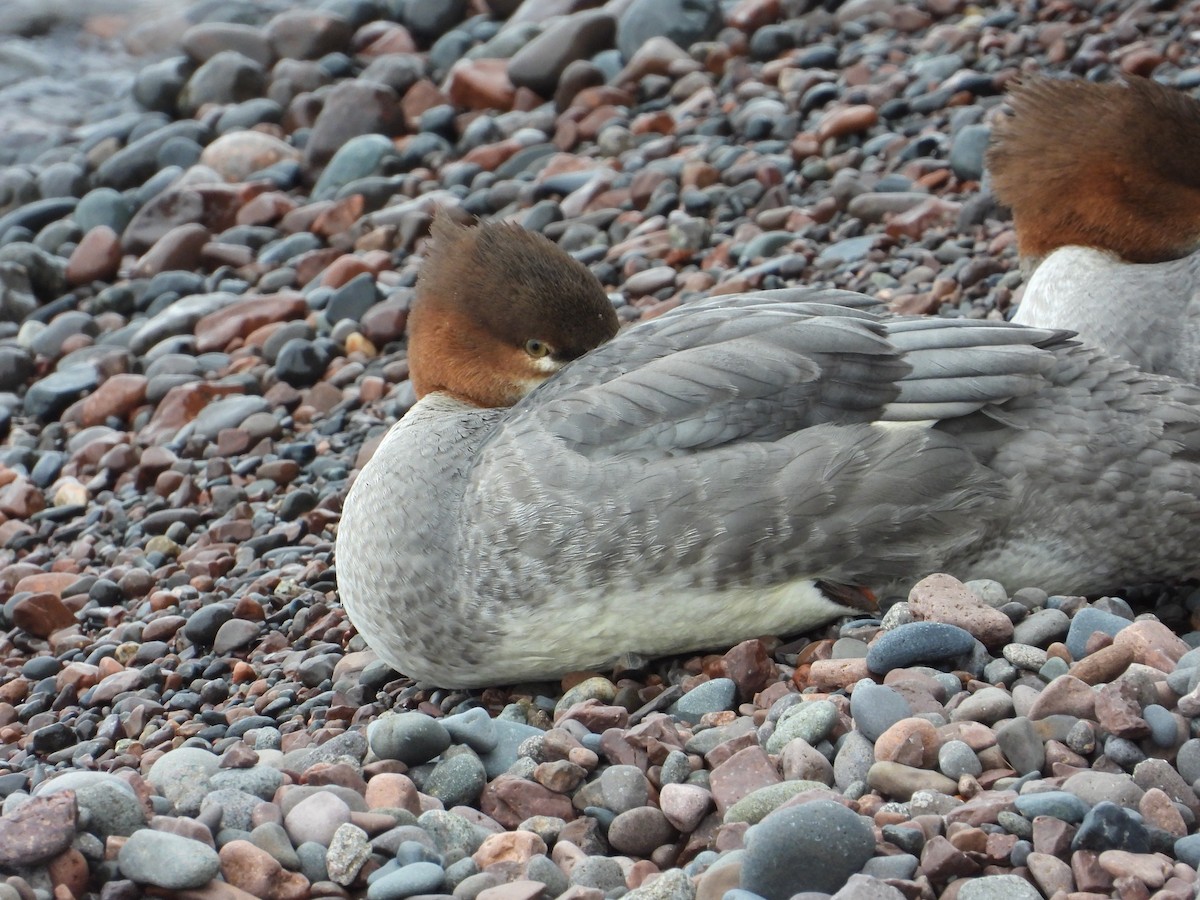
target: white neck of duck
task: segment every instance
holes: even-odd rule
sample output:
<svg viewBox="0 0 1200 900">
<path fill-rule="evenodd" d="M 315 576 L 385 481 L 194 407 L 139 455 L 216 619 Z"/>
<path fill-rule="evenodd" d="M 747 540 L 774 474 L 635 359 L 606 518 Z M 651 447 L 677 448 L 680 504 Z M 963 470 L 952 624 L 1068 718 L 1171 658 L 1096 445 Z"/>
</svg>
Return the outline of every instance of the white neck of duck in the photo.
<svg viewBox="0 0 1200 900">
<path fill-rule="evenodd" d="M 1149 372 L 1169 375 L 1200 383 L 1200 251 L 1173 261 L 1145 264 L 1129 263 L 1110 252 L 1082 246 L 1061 247 L 1039 261 L 1022 261 L 1031 273 L 1013 321 L 1030 326 L 1066 329 Z"/>
</svg>

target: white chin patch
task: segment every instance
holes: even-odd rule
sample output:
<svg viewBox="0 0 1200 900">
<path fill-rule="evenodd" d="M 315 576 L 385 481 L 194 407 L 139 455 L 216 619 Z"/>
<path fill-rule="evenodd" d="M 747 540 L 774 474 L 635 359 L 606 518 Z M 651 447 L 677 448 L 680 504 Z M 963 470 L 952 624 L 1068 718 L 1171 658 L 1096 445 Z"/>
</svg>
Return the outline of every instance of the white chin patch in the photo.
<svg viewBox="0 0 1200 900">
<path fill-rule="evenodd" d="M 563 364 L 549 356 L 541 357 L 530 357 L 531 367 L 547 376 L 554 374 L 561 369 Z"/>
</svg>

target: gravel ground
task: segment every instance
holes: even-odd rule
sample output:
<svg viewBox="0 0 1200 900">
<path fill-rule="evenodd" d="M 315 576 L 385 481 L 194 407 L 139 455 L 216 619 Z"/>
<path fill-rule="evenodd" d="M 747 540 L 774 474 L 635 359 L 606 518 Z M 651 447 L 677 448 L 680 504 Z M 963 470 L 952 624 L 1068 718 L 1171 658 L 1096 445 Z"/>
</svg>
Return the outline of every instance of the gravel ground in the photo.
<svg viewBox="0 0 1200 900">
<path fill-rule="evenodd" d="M 1188 586 L 1132 588 L 1122 599 L 1049 596 L 1037 587 L 929 577 L 877 619 L 852 620 L 787 643 L 769 637 L 717 654 L 472 694 L 420 687 L 376 661 L 338 606 L 333 541 L 347 485 L 387 426 L 412 403 L 402 339 L 431 211 L 443 203 L 539 229 L 593 269 L 628 322 L 700 296 L 807 283 L 865 290 L 904 312 L 1002 318 L 1020 290 L 1011 222 L 988 194 L 981 160 L 1005 84 L 1024 69 L 1102 78 L 1136 72 L 1192 91 L 1200 85 L 1194 4 L 796 2 L 792 0 L 474 0 L 329 0 L 318 5 L 236 0 L 86 7 L 16 0 L 0 11 L 0 899 L 457 896 L 461 900 L 746 900 L 835 895 L 841 898 L 1192 898 L 1199 881 L 1200 641 Z"/>
</svg>

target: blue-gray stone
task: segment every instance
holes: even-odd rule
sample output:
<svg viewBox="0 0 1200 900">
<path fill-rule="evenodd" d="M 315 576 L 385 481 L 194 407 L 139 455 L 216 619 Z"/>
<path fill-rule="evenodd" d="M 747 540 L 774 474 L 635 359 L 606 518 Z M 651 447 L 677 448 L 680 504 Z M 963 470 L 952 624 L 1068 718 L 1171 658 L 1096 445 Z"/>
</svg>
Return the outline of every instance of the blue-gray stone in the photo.
<svg viewBox="0 0 1200 900">
<path fill-rule="evenodd" d="M 452 28 L 461 23 L 465 17 L 468 5 L 467 0 L 441 0 L 435 3 L 408 3 L 403 6 L 403 22 L 419 40 L 425 43 L 432 43 Z"/>
<path fill-rule="evenodd" d="M 175 336 L 192 334 L 197 323 L 205 316 L 241 299 L 237 295 L 224 292 L 215 292 L 189 296 L 174 300 L 155 312 L 131 337 L 129 345 L 131 351 L 136 354 L 143 354 L 166 339 Z M 168 294 L 165 290 L 162 297 Z"/>
<path fill-rule="evenodd" d="M 445 855 L 452 855 L 456 857 L 473 854 L 490 833 L 457 814 L 441 810 L 427 810 L 418 819 L 418 824 L 433 841 L 439 851 Z"/>
<path fill-rule="evenodd" d="M 1129 620 L 1114 614 L 1090 607 L 1085 607 L 1077 612 L 1071 620 L 1065 643 L 1072 657 L 1077 660 L 1082 659 L 1086 654 L 1086 643 L 1093 633 L 1098 631 L 1113 636 L 1126 627 L 1133 623 Z"/>
<path fill-rule="evenodd" d="M 263 397 L 252 395 L 232 395 L 214 401 L 204 408 L 192 422 L 192 434 L 214 442 L 222 430 L 239 428 L 248 417 L 256 413 L 271 411 L 271 404 Z"/>
<path fill-rule="evenodd" d="M 492 720 L 497 742 L 494 749 L 481 755 L 488 777 L 492 779 L 505 772 L 516 762 L 521 744 L 530 737 L 543 735 L 544 731 L 534 726 L 501 717 Z"/>
<path fill-rule="evenodd" d="M 296 854 L 299 860 L 301 873 L 312 883 L 329 880 L 326 864 L 327 847 L 314 841 L 305 841 L 296 848 Z"/>
<path fill-rule="evenodd" d="M 271 821 L 260 823 L 251 831 L 249 840 L 258 847 L 268 853 L 285 868 L 293 871 L 300 868 L 300 860 L 286 831 L 281 824 Z"/>
<path fill-rule="evenodd" d="M 837 892 L 874 855 L 875 845 L 873 830 L 860 816 L 838 802 L 826 800 L 815 800 L 804 804 L 774 811 L 746 833 L 746 851 L 741 870 L 741 887 L 769 900 L 784 900 L 803 891 Z M 796 860 L 821 860 L 821 865 L 798 866 Z"/>
<path fill-rule="evenodd" d="M 696 43 L 713 39 L 723 26 L 723 18 L 718 0 L 634 0 L 625 9 L 618 22 L 617 47 L 626 61 L 649 40 L 656 37 L 667 37 L 679 47 L 688 47 Z"/>
<path fill-rule="evenodd" d="M 375 174 L 380 174 L 386 161 L 397 156 L 393 142 L 382 134 L 365 134 L 356 136 L 347 141 L 339 148 L 323 171 L 312 191 L 312 199 L 317 200 L 332 199 L 343 186 L 349 182 Z"/>
<path fill-rule="evenodd" d="M 1179 773 L 1188 784 L 1193 784 L 1200 779 L 1200 738 L 1190 738 L 1179 749 L 1176 756 L 1176 768 Z"/>
<path fill-rule="evenodd" d="M 613 889 L 625 889 L 625 879 L 619 863 L 610 857 L 598 856 L 590 856 L 579 860 L 571 870 L 569 876 L 569 884 L 589 888 L 593 888 L 607 893 Z"/>
<path fill-rule="evenodd" d="M 197 747 L 181 747 L 169 751 L 155 761 L 146 777 L 156 790 L 170 801 L 179 814 L 193 817 L 198 814 L 203 800 L 209 789 L 209 781 L 220 768 L 220 757 L 210 751 Z M 207 610 L 216 609 L 232 614 L 227 607 L 215 605 L 203 607 L 194 614 L 193 619 Z"/>
<path fill-rule="evenodd" d="M 282 771 L 267 765 L 257 765 L 247 768 L 222 768 L 213 773 L 208 782 L 212 790 L 225 789 L 237 790 L 257 797 L 263 800 L 272 800 L 283 779 Z"/>
<path fill-rule="evenodd" d="M 1040 900 L 1043 896 L 1029 880 L 1017 875 L 988 875 L 964 880 L 962 888 L 957 894 L 958 900 Z"/>
<path fill-rule="evenodd" d="M 819 268 L 832 268 L 843 263 L 858 261 L 864 259 L 874 247 L 878 240 L 878 235 L 868 234 L 855 237 L 847 238 L 825 246 L 817 256 L 815 263 Z"/>
<path fill-rule="evenodd" d="M 34 360 L 27 350 L 19 347 L 0 347 L 0 391 L 15 393 L 23 385 L 34 370 Z M 0 283 L 0 297 L 4 294 L 4 286 Z"/>
<path fill-rule="evenodd" d="M 57 197 L 38 200 L 20 206 L 0 216 L 0 237 L 12 227 L 21 227 L 35 233 L 50 223 L 68 216 L 79 202 L 75 197 Z"/>
<path fill-rule="evenodd" d="M 367 271 L 353 278 L 333 292 L 326 307 L 326 317 L 330 323 L 337 323 L 345 318 L 357 322 L 380 299 L 374 276 Z"/>
<path fill-rule="evenodd" d="M 210 789 L 201 804 L 200 817 L 206 821 L 217 820 L 220 828 L 248 832 L 252 829 L 252 817 L 255 809 L 265 803 L 261 798 L 234 788 Z M 217 807 L 220 811 L 218 818 Z"/>
<path fill-rule="evenodd" d="M 263 65 L 233 50 L 225 50 L 217 53 L 201 65 L 191 76 L 180 93 L 178 101 L 181 113 L 191 117 L 202 106 L 209 103 L 224 105 L 242 102 L 264 94 L 266 75 Z"/>
<path fill-rule="evenodd" d="M 166 124 L 138 138 L 103 161 L 98 167 L 93 177 L 95 184 L 122 190 L 147 183 L 158 172 L 157 153 L 162 144 L 176 136 L 189 137 L 202 144 L 207 144 L 212 136 L 209 127 L 195 120 L 185 119 Z"/>
<path fill-rule="evenodd" d="M 95 367 L 88 365 L 75 365 L 63 370 L 54 372 L 35 382 L 28 388 L 24 400 L 24 411 L 26 415 L 43 424 L 55 420 L 71 404 L 99 385 L 99 377 Z"/>
<path fill-rule="evenodd" d="M 857 729 L 873 742 L 889 728 L 897 722 L 912 715 L 912 709 L 907 700 L 897 691 L 889 686 L 877 684 L 864 678 L 855 685 L 851 694 L 850 710 Z"/>
<path fill-rule="evenodd" d="M 367 740 L 359 731 L 346 731 L 319 745 L 290 751 L 284 755 L 282 768 L 289 771 L 304 771 L 317 763 L 332 763 L 347 762 L 353 766 L 359 765 L 366 756 L 368 748 Z M 315 790 L 332 790 L 336 793 L 342 789 L 332 785 L 319 787 L 305 785 L 291 789 L 290 794 L 299 794 L 311 787 Z M 346 797 L 339 793 L 353 810 L 360 808 L 354 801 L 362 801 L 361 795 L 356 796 L 353 790 L 345 789 Z M 365 803 L 360 807 L 365 810 Z"/>
<path fill-rule="evenodd" d="M 901 849 L 909 856 L 918 857 L 922 851 L 926 840 L 923 832 L 919 828 L 915 828 L 897 825 L 884 825 L 881 830 L 883 838 Z M 877 858 L 868 862 L 868 866 L 864 866 L 864 871 L 870 871 L 870 866 L 877 861 Z"/>
<path fill-rule="evenodd" d="M 1015 809 L 1024 817 L 1031 820 L 1039 816 L 1049 816 L 1072 824 L 1082 822 L 1089 810 L 1088 805 L 1078 797 L 1068 792 L 1055 790 L 1018 795 L 1014 802 Z"/>
<path fill-rule="evenodd" d="M 990 126 L 979 124 L 965 126 L 959 130 L 952 140 L 949 156 L 951 167 L 957 177 L 964 181 L 977 181 L 981 179 L 984 171 L 984 156 L 990 140 L 991 132 Z"/>
<path fill-rule="evenodd" d="M 319 248 L 322 243 L 320 238 L 310 232 L 302 231 L 271 242 L 262 247 L 258 255 L 259 262 L 272 266 L 277 266 L 303 254 Z"/>
<path fill-rule="evenodd" d="M 1070 620 L 1063 611 L 1055 609 L 1040 609 L 1033 612 L 1014 627 L 1013 642 L 1044 648 L 1054 641 L 1062 640 L 1069 630 Z"/>
<path fill-rule="evenodd" d="M 1151 853 L 1150 837 L 1146 827 L 1127 810 L 1109 801 L 1102 801 L 1092 808 L 1084 818 L 1072 842 L 1072 850 L 1092 850 L 1098 852 L 1111 849 L 1125 850 L 1134 853 Z"/>
<path fill-rule="evenodd" d="M 938 752 L 938 760 L 939 768 L 946 776 L 956 780 L 965 775 L 976 777 L 982 773 L 982 764 L 974 750 L 965 742 L 958 740 L 951 740 L 944 743 Z"/>
<path fill-rule="evenodd" d="M 403 900 L 412 896 L 438 893 L 443 884 L 445 875 L 441 866 L 431 862 L 415 862 L 370 882 L 367 892 L 367 900 Z"/>
<path fill-rule="evenodd" d="M 1045 761 L 1045 747 L 1032 722 L 1026 717 L 1021 716 L 1010 720 L 996 730 L 997 742 L 1012 767 L 1021 775 L 1040 771 Z"/>
<path fill-rule="evenodd" d="M 90 191 L 81 198 L 74 210 L 74 217 L 81 230 L 85 233 L 98 226 L 103 225 L 110 227 L 119 235 L 124 231 L 135 211 L 132 201 L 119 191 L 108 187 L 100 187 Z"/>
<path fill-rule="evenodd" d="M 445 717 L 440 721 L 455 743 L 464 744 L 479 754 L 487 754 L 495 749 L 499 741 L 494 721 L 484 708 L 474 708 L 461 713 Z"/>
<path fill-rule="evenodd" d="M 1113 735 L 1109 735 L 1104 741 L 1104 755 L 1119 767 L 1128 771 L 1133 769 L 1136 765 L 1146 759 L 1146 755 L 1137 744 L 1130 740 Z"/>
<path fill-rule="evenodd" d="M 308 387 L 320 380 L 324 373 L 329 361 L 326 355 L 315 342 L 304 338 L 295 337 L 288 340 L 280 349 L 275 361 L 276 375 L 282 381 L 294 387 Z"/>
<path fill-rule="evenodd" d="M 908 880 L 913 877 L 919 864 L 919 858 L 911 852 L 889 856 L 877 856 L 867 861 L 863 868 L 863 874 L 880 879 L 891 879 Z M 902 830 L 912 832 L 917 829 L 907 828 Z"/>
<path fill-rule="evenodd" d="M 768 231 L 756 236 L 746 243 L 741 254 L 741 259 L 746 263 L 750 263 L 755 260 L 773 257 L 780 250 L 787 246 L 795 240 L 795 234 L 789 231 Z"/>
<path fill-rule="evenodd" d="M 647 779 L 639 767 L 630 765 L 612 765 L 600 774 L 599 783 L 604 806 L 611 811 L 618 814 L 647 804 L 649 791 Z"/>
<path fill-rule="evenodd" d="M 842 738 L 833 762 L 834 778 L 836 786 L 844 792 L 854 782 L 865 782 L 869 771 L 875 760 L 873 744 L 858 731 L 851 731 Z"/>
<path fill-rule="evenodd" d="M 452 756 L 448 756 L 437 763 L 429 774 L 423 786 L 423 792 L 440 800 L 446 808 L 474 803 L 479 797 L 487 781 L 486 773 L 482 763 L 476 754 L 468 749 L 462 748 Z"/>
<path fill-rule="evenodd" d="M 102 837 L 131 835 L 146 824 L 146 814 L 132 786 L 113 774 L 85 771 L 70 771 L 42 783 L 33 793 L 37 797 L 68 790 L 74 791 L 80 813 L 86 815 L 90 823 L 85 829 Z"/>
<path fill-rule="evenodd" d="M 433 759 L 446 750 L 451 744 L 450 735 L 437 719 L 419 712 L 405 712 L 378 718 L 368 727 L 367 736 L 370 749 L 381 759 L 393 759 L 401 761 L 410 766 L 420 765 Z"/>
<path fill-rule="evenodd" d="M 870 647 L 867 654 L 867 668 L 875 674 L 885 674 L 893 669 L 920 663 L 935 663 L 948 661 L 971 653 L 975 645 L 975 638 L 964 629 L 946 623 L 932 622 L 912 622 L 897 627 L 880 635 Z"/>
<path fill-rule="evenodd" d="M 164 831 L 144 828 L 132 833 L 119 852 L 118 866 L 123 877 L 141 884 L 148 884 L 170 890 L 198 889 L 209 883 L 220 872 L 220 861 L 216 851 L 203 842 Z"/>
<path fill-rule="evenodd" d="M 1143 710 L 1143 717 L 1151 729 L 1151 739 L 1159 747 L 1168 748 L 1174 745 L 1178 736 L 1178 728 L 1176 720 L 1169 710 L 1158 704 L 1149 704 Z"/>
<path fill-rule="evenodd" d="M 1174 844 L 1174 851 L 1176 858 L 1195 869 L 1200 869 L 1200 834 L 1191 834 L 1177 839 Z"/>
<path fill-rule="evenodd" d="M 715 678 L 698 685 L 669 707 L 668 713 L 690 723 L 697 723 L 707 713 L 724 711 L 733 709 L 736 702 L 736 683 L 730 678 Z"/>
<path fill-rule="evenodd" d="M 813 700 L 787 709 L 780 718 L 774 731 L 766 743 L 767 753 L 779 753 L 792 739 L 801 738 L 811 745 L 815 746 L 827 737 L 837 720 L 837 707 L 829 700 Z"/>
</svg>

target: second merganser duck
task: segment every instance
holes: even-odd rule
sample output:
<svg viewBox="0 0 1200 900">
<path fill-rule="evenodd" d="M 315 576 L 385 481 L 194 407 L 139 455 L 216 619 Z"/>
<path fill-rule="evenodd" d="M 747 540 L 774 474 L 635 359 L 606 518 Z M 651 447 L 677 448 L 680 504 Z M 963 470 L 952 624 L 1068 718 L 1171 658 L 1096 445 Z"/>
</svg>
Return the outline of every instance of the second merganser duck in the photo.
<svg viewBox="0 0 1200 900">
<path fill-rule="evenodd" d="M 1093 83 L 1081 80 L 1034 77 L 1017 84 L 1008 94 L 1012 114 L 997 120 L 987 158 L 996 197 L 1012 209 L 1023 266 L 1032 271 L 1013 321 L 1040 327 L 1066 328 L 1147 370 L 1200 383 L 1200 102 L 1179 91 L 1144 78 L 1131 77 L 1126 83 Z"/>
<path fill-rule="evenodd" d="M 439 214 L 409 320 L 410 367 L 419 400 L 385 437 L 346 497 L 336 545 L 340 597 L 352 621 L 381 658 L 405 675 L 446 688 L 547 679 L 608 664 L 625 653 L 656 656 L 727 646 L 759 635 L 799 633 L 850 612 L 847 586 L 886 588 L 937 570 L 1078 594 L 1184 575 L 1194 569 L 1200 545 L 1200 390 L 1144 372 L 1058 332 L 997 322 L 885 316 L 854 308 L 870 299 L 843 291 L 797 289 L 736 296 L 681 307 L 618 334 L 611 304 L 589 272 L 548 240 L 503 223 L 464 227 Z"/>
</svg>

